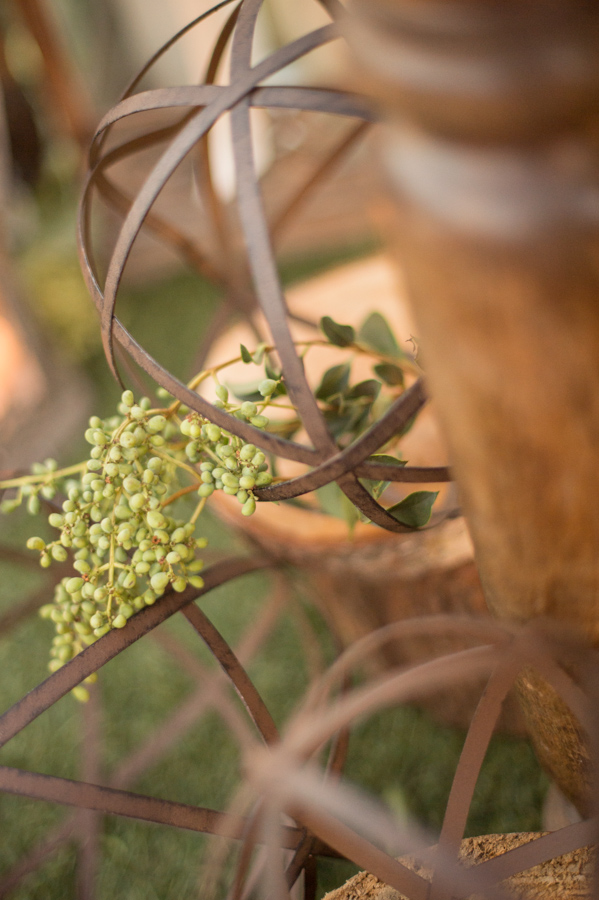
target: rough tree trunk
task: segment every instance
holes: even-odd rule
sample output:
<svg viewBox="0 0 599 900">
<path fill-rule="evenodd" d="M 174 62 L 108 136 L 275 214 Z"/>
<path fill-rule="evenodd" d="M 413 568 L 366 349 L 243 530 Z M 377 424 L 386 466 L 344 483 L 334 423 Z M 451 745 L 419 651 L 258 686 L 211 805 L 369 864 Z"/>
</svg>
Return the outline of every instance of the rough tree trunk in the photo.
<svg viewBox="0 0 599 900">
<path fill-rule="evenodd" d="M 488 603 L 495 615 L 517 621 L 545 615 L 582 630 L 592 641 L 599 642 L 599 524 L 597 451 L 599 444 L 599 290 L 596 121 L 599 89 L 598 8 L 568 0 L 552 4 L 479 3 L 472 4 L 354 0 L 348 34 L 391 121 L 385 153 L 398 205 L 397 247 L 413 301 L 429 384 L 440 409 Z M 586 804 L 586 752 L 575 721 L 547 685 L 533 674 L 522 680 L 522 691 L 539 756 L 568 796 L 584 811 Z"/>
</svg>

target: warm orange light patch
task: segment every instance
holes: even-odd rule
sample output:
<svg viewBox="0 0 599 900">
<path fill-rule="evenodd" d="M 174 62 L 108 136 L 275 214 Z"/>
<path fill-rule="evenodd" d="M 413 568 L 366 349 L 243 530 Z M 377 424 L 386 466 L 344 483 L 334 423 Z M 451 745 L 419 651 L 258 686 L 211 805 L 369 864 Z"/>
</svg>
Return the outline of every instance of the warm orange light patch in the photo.
<svg viewBox="0 0 599 900">
<path fill-rule="evenodd" d="M 14 327 L 8 319 L 0 314 L 0 418 L 4 417 L 11 409 L 18 405 L 30 406 L 39 401 L 43 393 L 43 387 L 44 381 L 41 369 L 34 357 L 30 355 Z"/>
</svg>

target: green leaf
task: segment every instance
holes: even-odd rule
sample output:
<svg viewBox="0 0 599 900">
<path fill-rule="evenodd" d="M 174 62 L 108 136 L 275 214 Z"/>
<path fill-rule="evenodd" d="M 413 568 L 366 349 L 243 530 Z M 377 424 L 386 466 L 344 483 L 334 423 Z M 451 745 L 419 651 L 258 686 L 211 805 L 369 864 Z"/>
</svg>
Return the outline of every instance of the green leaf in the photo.
<svg viewBox="0 0 599 900">
<path fill-rule="evenodd" d="M 265 371 L 266 377 L 271 379 L 275 381 L 279 380 L 281 376 L 281 373 L 276 371 L 270 366 L 268 362 L 265 362 Z"/>
<path fill-rule="evenodd" d="M 255 352 L 252 356 L 252 360 L 256 365 L 260 365 L 263 359 L 266 346 L 266 344 L 261 343 Z"/>
<path fill-rule="evenodd" d="M 431 517 L 432 507 L 435 500 L 439 492 L 418 491 L 409 495 L 403 500 L 386 510 L 395 519 L 402 524 L 414 528 L 419 528 L 427 524 Z"/>
<path fill-rule="evenodd" d="M 240 344 L 240 350 L 241 358 L 244 363 L 248 364 L 253 362 L 252 356 L 248 349 L 242 344 Z"/>
<path fill-rule="evenodd" d="M 341 347 L 346 347 L 352 344 L 355 339 L 355 331 L 353 327 L 349 325 L 342 325 L 336 322 L 329 316 L 324 316 L 320 321 L 320 327 L 323 332 L 331 344 Z"/>
<path fill-rule="evenodd" d="M 398 459 L 392 456 L 385 454 L 374 454 L 368 457 L 368 462 L 378 463 L 388 465 L 394 465 L 402 467 L 406 465 L 407 461 Z"/>
<path fill-rule="evenodd" d="M 253 390 L 246 385 L 237 387 L 231 386 L 231 390 L 236 398 L 242 401 L 260 402 L 264 400 L 264 399 L 258 390 Z"/>
<path fill-rule="evenodd" d="M 358 333 L 359 340 L 383 355 L 400 358 L 402 355 L 392 331 L 385 318 L 379 312 L 373 312 L 367 318 L 362 325 Z"/>
<path fill-rule="evenodd" d="M 344 494 L 334 481 L 318 489 L 316 492 L 320 506 L 323 512 L 336 518 L 343 519 L 347 524 L 351 532 L 359 518 L 358 510 Z"/>
<path fill-rule="evenodd" d="M 378 395 L 381 387 L 380 382 L 374 379 L 370 379 L 361 382 L 352 387 L 346 394 L 346 398 L 350 400 L 365 397 L 375 400 Z"/>
<path fill-rule="evenodd" d="M 372 368 L 377 376 L 389 386 L 404 386 L 404 373 L 399 367 L 389 363 L 379 363 Z"/>
<path fill-rule="evenodd" d="M 345 391 L 348 385 L 350 372 L 350 364 L 339 364 L 328 369 L 324 374 L 315 395 L 317 399 L 326 400 Z"/>
</svg>

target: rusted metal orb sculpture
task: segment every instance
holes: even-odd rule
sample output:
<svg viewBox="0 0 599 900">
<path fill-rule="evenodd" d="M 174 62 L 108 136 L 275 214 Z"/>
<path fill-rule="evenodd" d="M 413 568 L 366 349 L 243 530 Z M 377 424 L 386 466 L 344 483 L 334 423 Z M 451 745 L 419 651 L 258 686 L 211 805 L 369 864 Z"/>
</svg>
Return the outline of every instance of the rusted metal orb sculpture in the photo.
<svg viewBox="0 0 599 900">
<path fill-rule="evenodd" d="M 114 374 L 118 376 L 114 350 L 119 346 L 163 388 L 207 419 L 276 456 L 307 465 L 309 472 L 255 492 L 261 501 L 293 498 L 334 481 L 369 520 L 394 533 L 412 530 L 392 517 L 360 483 L 359 478 L 409 482 L 436 482 L 450 480 L 446 467 L 399 467 L 366 461 L 404 428 L 427 400 L 421 379 L 398 397 L 384 416 L 342 451 L 333 439 L 309 385 L 289 327 L 289 316 L 273 250 L 277 225 L 293 211 L 299 199 L 319 185 L 322 176 L 373 119 L 374 113 L 363 99 L 338 90 L 262 84 L 307 53 L 339 37 L 336 22 L 304 35 L 251 66 L 254 31 L 263 0 L 243 0 L 230 14 L 215 45 L 203 84 L 135 92 L 141 79 L 165 51 L 188 31 L 228 4 L 227 0 L 177 34 L 150 62 L 100 124 L 92 142 L 89 173 L 82 200 L 79 237 L 83 271 L 100 316 L 104 351 Z M 264 314 L 278 355 L 289 396 L 297 410 L 310 443 L 288 440 L 261 430 L 212 405 L 159 364 L 134 339 L 116 315 L 117 296 L 127 260 L 144 225 L 181 253 L 187 261 L 224 288 L 226 299 L 211 330 L 212 339 L 226 324 L 232 312 L 249 311 L 258 304 Z M 269 223 L 265 212 L 250 131 L 250 112 L 253 108 L 310 110 L 355 120 L 358 124 L 278 214 L 275 221 Z M 217 254 L 197 245 L 158 215 L 155 202 L 182 160 L 196 152 L 200 168 L 199 189 L 206 209 L 211 211 L 220 246 Z M 209 132 L 225 113 L 230 116 L 236 185 L 234 204 L 246 253 L 240 260 L 237 243 L 226 222 L 228 213 L 214 188 L 207 146 Z M 91 239 L 92 201 L 95 192 L 125 214 L 103 279 L 94 265 Z M 161 142 L 165 145 L 135 196 L 127 197 L 109 180 L 108 169 L 116 162 Z M 177 124 L 119 138 L 119 129 L 137 113 L 181 109 Z M 230 82 L 224 85 L 214 83 L 227 44 L 231 43 Z"/>
</svg>

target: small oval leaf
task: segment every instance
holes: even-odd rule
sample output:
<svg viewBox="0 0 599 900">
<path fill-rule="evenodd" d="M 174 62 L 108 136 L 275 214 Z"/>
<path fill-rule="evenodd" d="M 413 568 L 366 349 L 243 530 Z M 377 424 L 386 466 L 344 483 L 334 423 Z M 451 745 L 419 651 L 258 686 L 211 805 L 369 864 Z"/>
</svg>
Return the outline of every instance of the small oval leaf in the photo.
<svg viewBox="0 0 599 900">
<path fill-rule="evenodd" d="M 355 331 L 353 327 L 349 325 L 342 325 L 336 322 L 329 316 L 324 316 L 320 321 L 320 327 L 323 332 L 331 344 L 341 347 L 346 347 L 352 344 L 355 338 Z"/>
<path fill-rule="evenodd" d="M 339 364 L 328 369 L 324 374 L 320 384 L 316 391 L 315 395 L 317 399 L 326 400 L 335 395 L 343 393 L 347 388 L 349 380 L 350 368 L 350 364 Z"/>
<path fill-rule="evenodd" d="M 252 355 L 244 344 L 240 344 L 240 352 L 241 358 L 244 363 L 248 364 L 253 362 Z"/>
<path fill-rule="evenodd" d="M 389 363 L 379 363 L 373 367 L 373 370 L 377 376 L 389 386 L 404 386 L 404 373 L 399 367 Z"/>
<path fill-rule="evenodd" d="M 419 528 L 427 524 L 431 517 L 432 507 L 439 492 L 418 491 L 409 495 L 403 500 L 386 510 L 395 519 L 402 524 L 414 528 Z"/>
<path fill-rule="evenodd" d="M 359 330 L 358 335 L 359 340 L 378 352 L 384 355 L 398 358 L 402 355 L 392 331 L 385 318 L 379 312 L 373 312 L 366 319 Z"/>
</svg>

